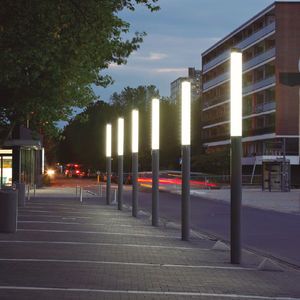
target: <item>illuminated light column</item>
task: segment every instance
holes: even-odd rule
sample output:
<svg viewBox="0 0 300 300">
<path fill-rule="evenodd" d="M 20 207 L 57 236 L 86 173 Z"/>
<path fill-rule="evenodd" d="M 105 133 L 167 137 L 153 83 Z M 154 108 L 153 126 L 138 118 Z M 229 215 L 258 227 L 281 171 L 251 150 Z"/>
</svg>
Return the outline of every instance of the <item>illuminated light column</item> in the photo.
<svg viewBox="0 0 300 300">
<path fill-rule="evenodd" d="M 43 146 L 42 151 L 42 167 L 41 165 L 42 169 L 42 174 L 46 173 L 45 172 L 45 150 Z M 21 181 L 20 179 L 19 181 Z"/>
<path fill-rule="evenodd" d="M 138 210 L 138 136 L 139 132 L 138 128 L 139 122 L 139 115 L 138 110 L 133 110 L 132 113 L 132 215 L 137 218 Z"/>
<path fill-rule="evenodd" d="M 108 205 L 110 204 L 111 192 L 111 145 L 112 141 L 111 132 L 111 124 L 107 124 L 106 127 L 106 150 L 107 168 L 107 179 L 106 198 L 106 204 Z"/>
<path fill-rule="evenodd" d="M 231 126 L 230 130 L 231 136 L 231 264 L 239 264 L 241 260 L 241 211 L 242 189 L 242 168 L 241 164 L 242 150 L 242 53 L 240 49 L 231 49 L 230 68 L 230 88 Z"/>
<path fill-rule="evenodd" d="M 124 120 L 123 118 L 119 118 L 118 121 L 118 209 L 122 211 L 123 201 L 123 165 L 124 145 Z"/>
<path fill-rule="evenodd" d="M 152 226 L 159 226 L 159 99 L 152 99 Z"/>
<path fill-rule="evenodd" d="M 190 154 L 191 132 L 191 83 L 186 81 L 182 82 L 181 91 L 181 134 L 182 156 L 182 205 L 181 217 L 182 227 L 182 240 L 188 241 L 190 236 Z"/>
</svg>

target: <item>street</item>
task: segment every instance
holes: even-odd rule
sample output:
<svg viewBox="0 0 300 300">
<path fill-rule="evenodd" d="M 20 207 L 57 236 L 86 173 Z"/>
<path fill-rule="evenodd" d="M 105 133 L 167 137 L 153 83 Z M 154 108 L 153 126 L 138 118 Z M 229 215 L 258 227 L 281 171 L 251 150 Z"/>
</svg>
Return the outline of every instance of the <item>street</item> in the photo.
<svg viewBox="0 0 300 300">
<path fill-rule="evenodd" d="M 274 257 L 281 260 L 300 267 L 300 214 L 295 214 L 283 213 L 244 206 L 242 206 L 242 247 L 255 250 L 266 255 Z M 219 201 L 200 197 L 191 196 L 191 228 L 196 231 L 202 232 L 226 241 L 230 240 L 230 208 L 229 204 Z M 165 192 L 160 192 L 160 217 L 180 224 L 181 220 L 181 199 L 180 195 L 172 194 Z M 75 186 L 76 184 L 86 186 L 86 189 L 97 192 L 95 185 L 95 179 L 61 179 L 53 181 L 53 186 Z M 151 212 L 152 202 L 152 197 L 151 190 L 147 191 L 139 191 L 139 209 L 145 210 Z M 124 193 L 124 202 L 131 205 L 131 186 L 125 186 Z"/>
<path fill-rule="evenodd" d="M 295 265 L 300 266 L 300 215 L 283 213 L 242 206 L 242 246 L 247 248 L 252 249 Z M 230 206 L 220 201 L 191 196 L 191 228 L 197 231 L 210 234 L 224 240 L 229 241 L 230 237 Z M 180 223 L 181 217 L 181 196 L 164 192 L 160 192 L 160 217 Z M 151 212 L 151 192 L 139 192 L 139 208 L 144 209 Z M 130 204 L 132 194 L 128 191 L 124 193 L 124 200 Z"/>
</svg>

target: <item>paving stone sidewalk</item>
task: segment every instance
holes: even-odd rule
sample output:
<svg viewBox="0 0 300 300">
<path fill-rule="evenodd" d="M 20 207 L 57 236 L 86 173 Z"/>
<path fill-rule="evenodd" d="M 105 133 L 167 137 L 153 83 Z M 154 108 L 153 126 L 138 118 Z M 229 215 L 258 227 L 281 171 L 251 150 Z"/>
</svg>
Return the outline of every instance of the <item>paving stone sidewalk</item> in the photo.
<svg viewBox="0 0 300 300">
<path fill-rule="evenodd" d="M 152 299 L 300 299 L 300 271 L 282 265 L 283 271 L 263 271 L 256 269 L 264 257 L 243 250 L 243 261 L 241 265 L 230 265 L 230 252 L 212 249 L 216 242 L 201 235 L 193 235 L 190 242 L 182 241 L 180 230 L 172 226 L 152 227 L 148 214 L 140 212 L 138 219 L 133 217 L 129 209 L 124 207 L 123 211 L 118 211 L 115 205 L 105 205 L 105 199 L 85 198 L 81 204 L 77 198 L 59 196 L 55 197 L 41 197 L 31 198 L 24 208 L 19 208 L 17 234 L 0 234 L 0 299 Z"/>
</svg>

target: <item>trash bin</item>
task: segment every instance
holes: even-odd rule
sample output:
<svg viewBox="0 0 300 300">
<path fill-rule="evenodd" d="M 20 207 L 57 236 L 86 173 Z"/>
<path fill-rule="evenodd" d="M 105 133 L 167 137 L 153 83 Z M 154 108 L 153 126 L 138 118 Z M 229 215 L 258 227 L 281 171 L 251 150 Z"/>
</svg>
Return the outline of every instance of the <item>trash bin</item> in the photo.
<svg viewBox="0 0 300 300">
<path fill-rule="evenodd" d="M 17 211 L 18 193 L 17 191 L 12 189 L 4 189 L 0 190 L 0 232 L 5 233 L 12 233 L 16 232 L 17 228 Z"/>
<path fill-rule="evenodd" d="M 16 183 L 16 187 L 18 192 L 18 207 L 24 207 L 25 205 L 25 183 Z"/>
</svg>

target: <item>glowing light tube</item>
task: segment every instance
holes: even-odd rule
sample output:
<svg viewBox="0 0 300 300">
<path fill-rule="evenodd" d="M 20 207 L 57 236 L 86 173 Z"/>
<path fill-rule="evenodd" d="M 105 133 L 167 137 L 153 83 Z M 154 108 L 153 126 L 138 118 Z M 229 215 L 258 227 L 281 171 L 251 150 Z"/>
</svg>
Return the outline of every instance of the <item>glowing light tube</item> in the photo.
<svg viewBox="0 0 300 300">
<path fill-rule="evenodd" d="M 124 154 L 124 119 L 122 118 L 118 118 L 118 155 L 121 156 Z"/>
<path fill-rule="evenodd" d="M 240 50 L 236 49 L 231 51 L 230 68 L 230 92 L 231 106 L 230 104 L 231 110 L 231 136 L 242 136 L 242 54 Z"/>
<path fill-rule="evenodd" d="M 191 136 L 191 107 L 191 86 L 190 82 L 185 81 L 183 82 L 182 83 L 182 87 L 181 91 L 182 93 L 181 97 L 182 101 L 181 102 L 181 144 L 184 145 L 190 145 L 191 140 L 190 136 Z"/>
<path fill-rule="evenodd" d="M 138 110 L 133 110 L 132 113 L 132 153 L 138 153 L 138 130 L 139 118 L 139 114 Z"/>
<path fill-rule="evenodd" d="M 106 157 L 111 157 L 111 145 L 112 141 L 111 132 L 111 124 L 107 124 L 106 127 Z"/>
<path fill-rule="evenodd" d="M 159 148 L 159 99 L 152 99 L 152 149 L 154 150 L 158 150 Z"/>
</svg>

